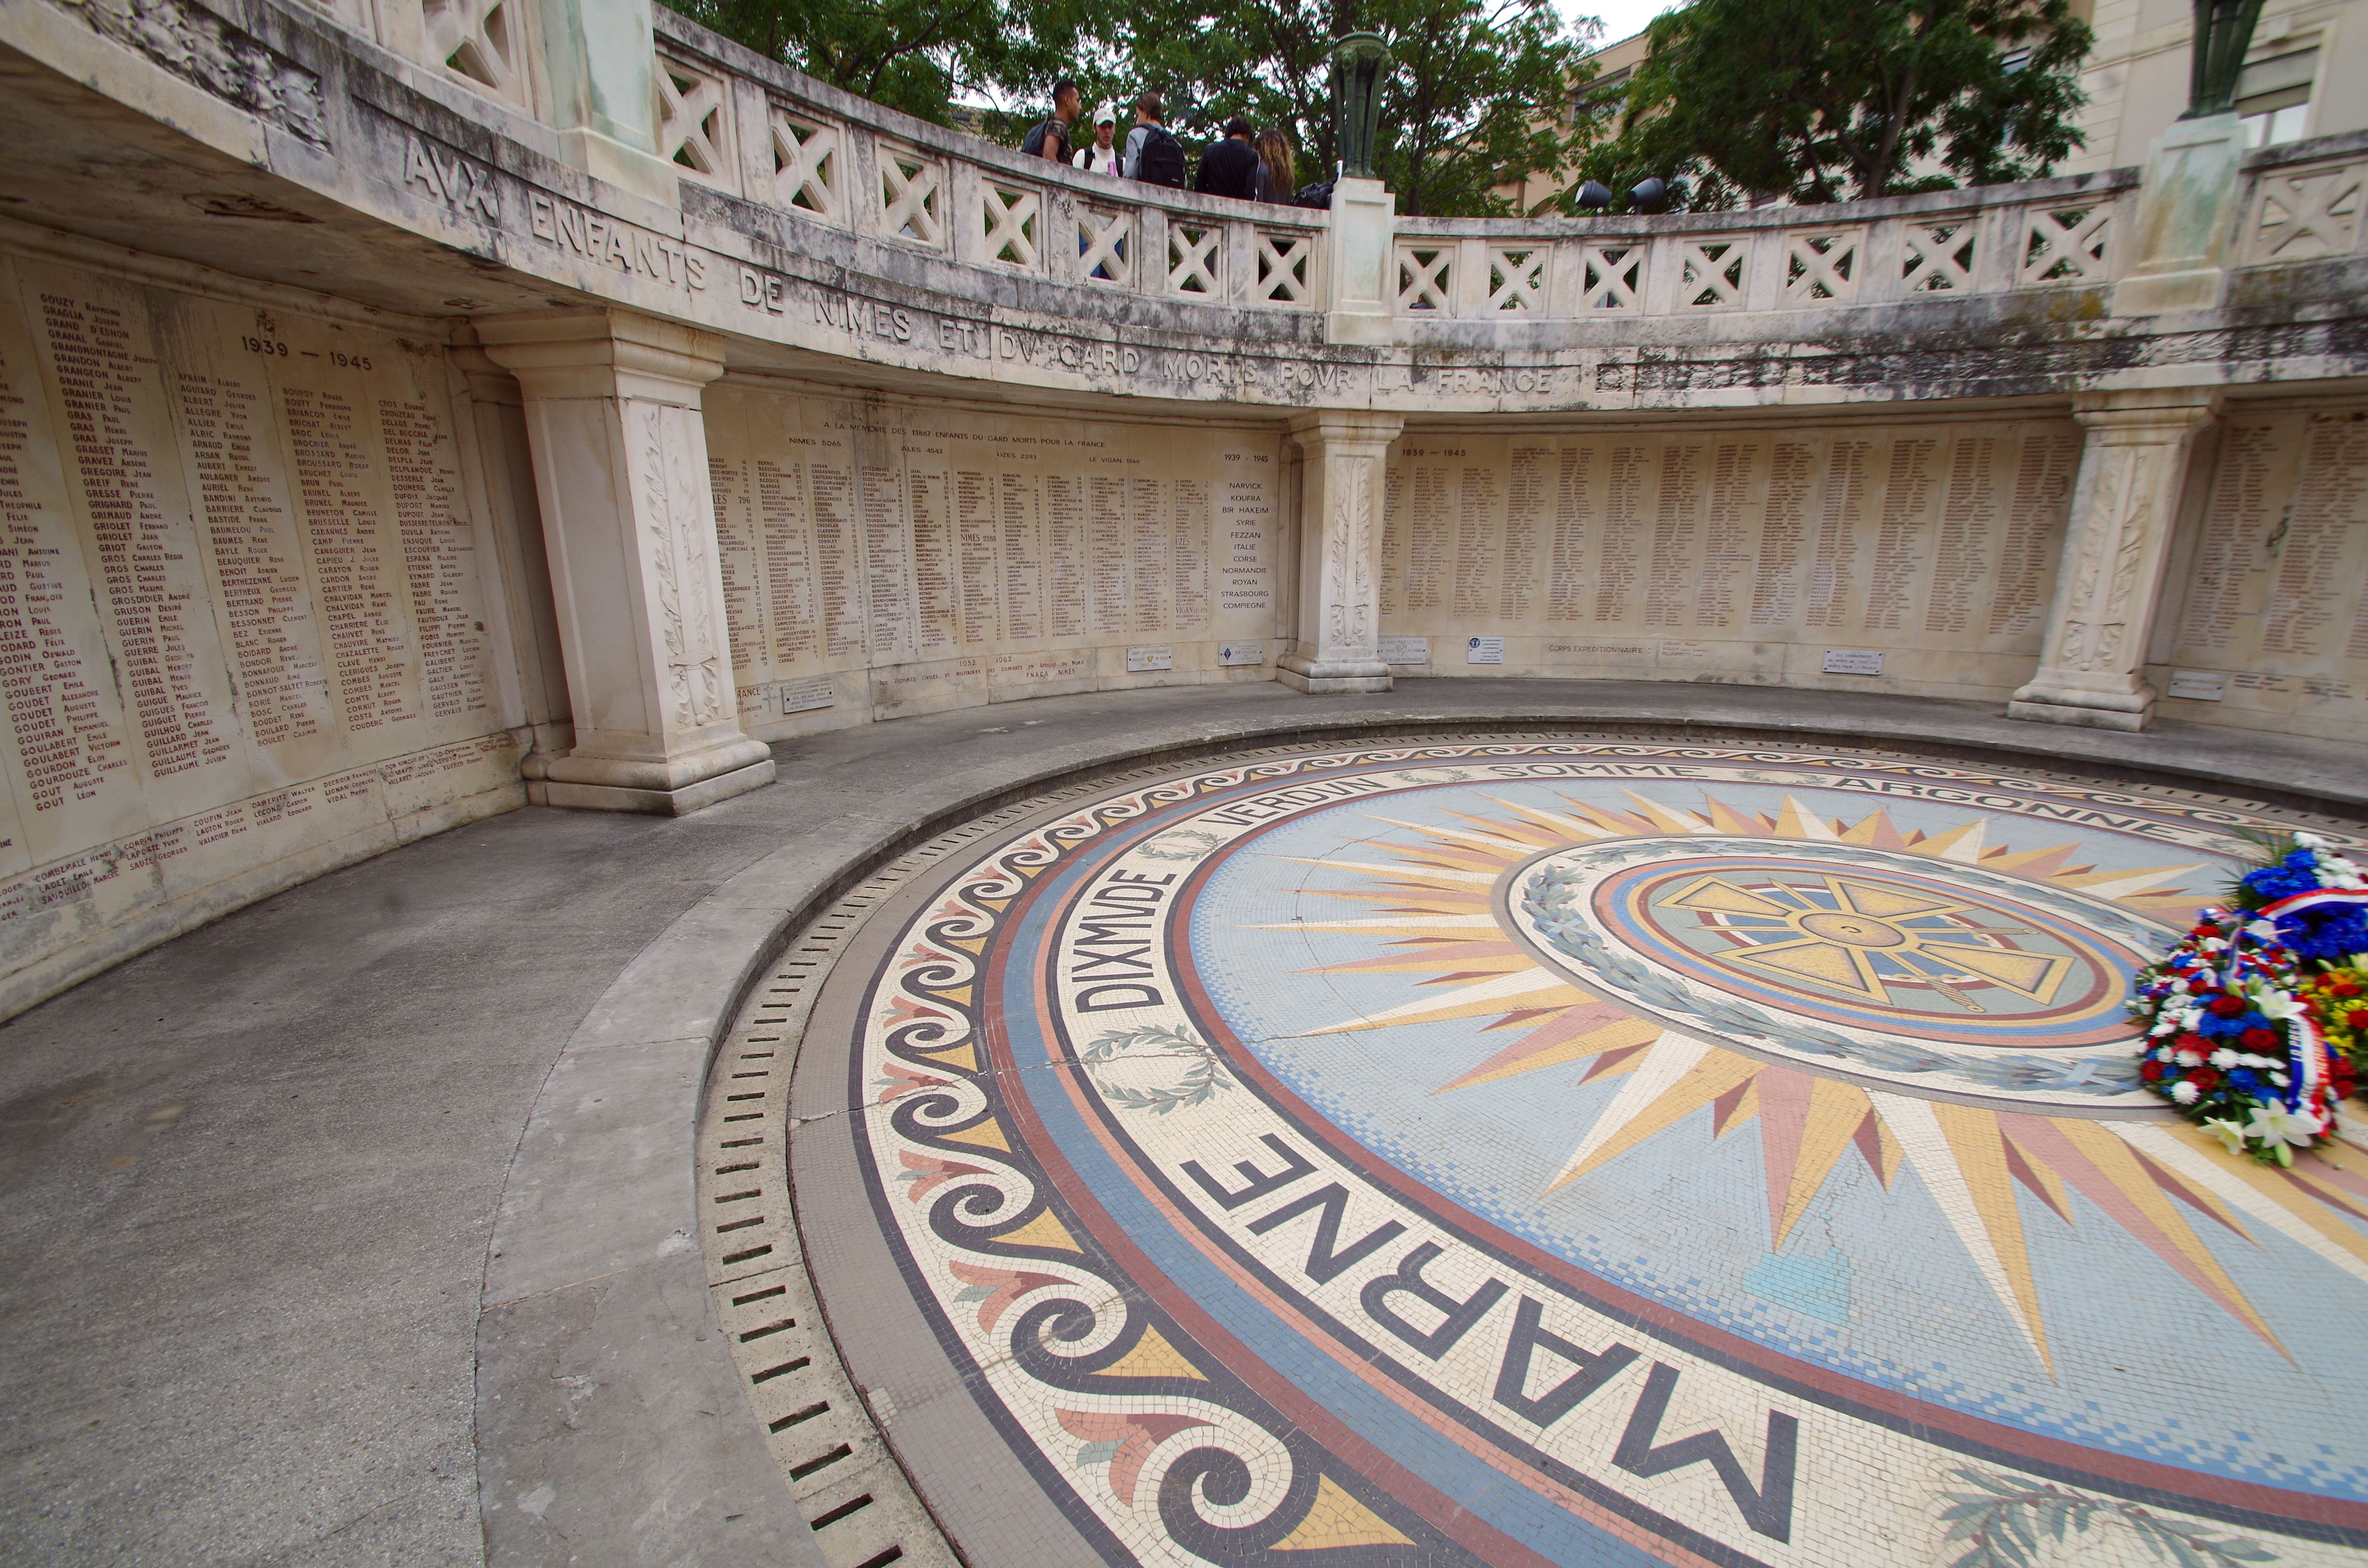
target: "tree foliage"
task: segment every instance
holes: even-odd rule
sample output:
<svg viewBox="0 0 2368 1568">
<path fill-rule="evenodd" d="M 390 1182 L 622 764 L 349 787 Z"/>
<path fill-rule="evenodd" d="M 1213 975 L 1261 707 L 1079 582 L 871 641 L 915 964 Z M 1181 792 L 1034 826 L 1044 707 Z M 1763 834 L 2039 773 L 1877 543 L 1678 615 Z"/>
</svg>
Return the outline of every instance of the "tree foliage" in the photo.
<svg viewBox="0 0 2368 1568">
<path fill-rule="evenodd" d="M 1335 161 L 1329 43 L 1346 31 L 1374 30 L 1389 41 L 1397 64 L 1384 91 L 1381 168 L 1406 213 L 1486 215 L 1508 210 L 1489 187 L 1573 163 L 1587 133 L 1563 123 L 1572 86 L 1594 74 L 1583 57 L 1587 35 L 1565 27 L 1551 0 L 1131 0 L 1115 7 L 1066 0 L 669 0 L 687 16 L 762 53 L 863 96 L 943 124 L 956 95 L 976 95 L 1025 108 L 986 117 L 989 131 L 1013 135 L 1047 111 L 1054 76 L 1076 77 L 1088 103 L 1127 104 L 1146 88 L 1167 97 L 1169 126 L 1190 145 L 1213 137 L 1230 115 L 1281 129 L 1298 150 L 1302 182 L 1328 178 Z"/>
<path fill-rule="evenodd" d="M 1070 67 L 1087 41 L 1074 0 L 666 0 L 676 11 L 771 59 L 781 61 L 837 87 L 938 123 L 949 123 L 951 105 L 959 95 L 978 95 L 1031 103 L 1044 101 L 1038 117 L 1049 109 L 1049 81 L 1058 74 L 1080 74 Z"/>
<path fill-rule="evenodd" d="M 1573 86 L 1595 74 L 1583 54 L 1595 28 L 1566 28 L 1551 0 L 1149 0 L 1130 14 L 1111 50 L 1132 79 L 1166 90 L 1179 130 L 1206 136 L 1232 114 L 1283 129 L 1302 153 L 1303 179 L 1328 178 L 1337 158 L 1328 51 L 1333 40 L 1350 31 L 1375 31 L 1388 42 L 1395 64 L 1384 86 L 1378 163 L 1404 213 L 1487 216 L 1509 210 L 1490 187 L 1573 163 L 1585 135 L 1563 122 Z"/>
<path fill-rule="evenodd" d="M 1685 205 L 1698 209 L 1733 206 L 1753 195 L 1815 203 L 2040 176 L 2083 142 L 2072 118 L 2085 100 L 2077 75 L 2093 36 L 2066 0 L 1694 0 L 1651 23 L 1648 53 L 1627 85 L 1625 131 L 1589 154 L 1584 171 L 1622 193 L 1650 175 L 1683 181 Z"/>
</svg>

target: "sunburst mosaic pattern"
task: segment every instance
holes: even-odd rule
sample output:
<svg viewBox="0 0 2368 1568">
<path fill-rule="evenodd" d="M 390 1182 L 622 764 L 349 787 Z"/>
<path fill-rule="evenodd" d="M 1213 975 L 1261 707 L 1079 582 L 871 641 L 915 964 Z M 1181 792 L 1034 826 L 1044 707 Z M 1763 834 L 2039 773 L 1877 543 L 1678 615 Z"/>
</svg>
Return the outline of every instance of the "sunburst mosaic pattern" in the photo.
<svg viewBox="0 0 2368 1568">
<path fill-rule="evenodd" d="M 2063 1522 L 2060 1547 L 2104 1562 L 2368 1561 L 2368 1386 L 2356 1342 L 2368 1312 L 2368 1160 L 2346 1147 L 2283 1172 L 2230 1159 L 2136 1087 L 2126 977 L 2226 880 L 2258 811 L 1895 758 L 1789 751 L 1506 742 L 1372 748 L 1182 773 L 1045 823 L 952 885 L 874 985 L 861 1061 L 864 1156 L 946 1333 L 968 1345 L 985 1403 L 1111 1561 L 1440 1562 L 2002 1562 L 1990 1545 Z"/>
<path fill-rule="evenodd" d="M 2201 1240 L 2192 1218 L 2243 1231 L 2239 1216 L 2302 1218 L 2315 1251 L 2364 1279 L 2361 1190 L 2334 1165 L 2290 1183 L 2214 1157 L 2201 1134 L 2169 1118 L 2100 1120 L 2096 1108 L 2150 1106 L 2131 1074 L 2135 1032 L 2121 1013 L 2126 978 L 2158 932 L 2208 898 L 2224 857 L 2100 869 L 2101 846 L 2041 829 L 2039 845 L 1984 844 L 1999 824 L 1978 816 L 1939 833 L 1900 826 L 1886 808 L 1829 818 L 1788 791 L 1773 812 L 1745 810 L 1731 789 L 1675 807 L 1623 786 L 1618 805 L 1562 796 L 1552 809 L 1486 794 L 1482 811 L 1436 800 L 1430 820 L 1376 819 L 1395 831 L 1389 862 L 1319 859 L 1368 883 L 1301 890 L 1319 906 L 1291 923 L 1302 930 L 1350 933 L 1383 952 L 1306 967 L 1308 974 L 1406 973 L 1426 995 L 1311 1031 L 1355 1032 L 1455 1019 L 1518 1036 L 1446 1085 L 1451 1091 L 1583 1061 L 1581 1081 L 1628 1080 L 1585 1130 L 1546 1191 L 1596 1172 L 1706 1108 L 1717 1139 L 1758 1121 L 1771 1245 L 1780 1251 L 1839 1162 L 1855 1153 L 1886 1187 L 1906 1162 L 1937 1198 L 1952 1230 L 2042 1363 L 2053 1367 L 2018 1190 L 2069 1222 L 2071 1190 L 2272 1346 L 2276 1336 Z M 1627 877 L 1572 876 L 1590 844 L 1607 844 Z M 1695 975 L 1747 1002 L 1722 1011 L 1674 979 Z M 1322 903 L 1388 906 L 1383 915 L 1329 918 Z M 2002 1046 L 2094 1052 L 2064 1058 L 1998 1054 Z M 1965 1042 L 1953 1061 L 1925 1049 L 1942 1039 Z M 2295 1202 L 2317 1177 L 2332 1201 Z M 1825 1017 L 1832 1033 L 1782 1026 Z M 1728 862 L 1717 851 L 1761 843 Z"/>
</svg>

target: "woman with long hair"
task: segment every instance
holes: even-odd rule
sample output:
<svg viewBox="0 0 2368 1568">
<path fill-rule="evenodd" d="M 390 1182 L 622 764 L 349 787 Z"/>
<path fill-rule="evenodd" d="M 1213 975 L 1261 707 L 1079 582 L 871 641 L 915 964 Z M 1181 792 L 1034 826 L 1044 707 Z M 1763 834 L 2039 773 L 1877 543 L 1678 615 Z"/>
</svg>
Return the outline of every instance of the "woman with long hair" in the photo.
<svg viewBox="0 0 2368 1568">
<path fill-rule="evenodd" d="M 1294 200 L 1296 190 L 1292 153 L 1289 141 L 1278 128 L 1269 128 L 1257 137 L 1255 145 L 1259 160 L 1254 174 L 1256 199 L 1261 201 L 1288 204 Z"/>
</svg>

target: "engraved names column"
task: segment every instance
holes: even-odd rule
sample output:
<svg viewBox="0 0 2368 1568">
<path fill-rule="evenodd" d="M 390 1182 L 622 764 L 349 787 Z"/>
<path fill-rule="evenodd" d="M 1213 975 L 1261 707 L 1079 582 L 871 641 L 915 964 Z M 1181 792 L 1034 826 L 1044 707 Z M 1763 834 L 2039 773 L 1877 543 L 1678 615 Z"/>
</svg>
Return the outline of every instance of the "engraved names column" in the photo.
<svg viewBox="0 0 2368 1568">
<path fill-rule="evenodd" d="M 97 836 L 118 825 L 107 816 L 110 794 L 119 807 L 137 801 L 123 722 L 71 521 L 52 498 L 58 480 L 44 442 L 34 443 L 28 392 L 19 389 L 17 365 L 0 362 L 0 696 L 28 794 L 17 804 L 30 812 L 35 844 L 43 849 L 69 835 L 40 832 L 33 824 L 52 812 L 72 819 L 87 801 L 99 815 Z"/>
<path fill-rule="evenodd" d="M 1229 470 L 1224 480 L 1219 505 L 1218 537 L 1214 551 L 1217 582 L 1215 611 L 1219 617 L 1257 618 L 1250 622 L 1262 635 L 1270 629 L 1262 622 L 1273 613 L 1273 590 L 1267 551 L 1273 508 L 1267 471 L 1260 469 L 1238 477 Z M 1253 454 L 1254 460 L 1263 460 L 1264 454 Z"/>
<path fill-rule="evenodd" d="M 127 308 L 62 289 L 39 292 L 40 318 L 101 571 L 101 598 L 123 666 L 120 676 L 149 778 L 160 780 L 230 760 L 230 708 L 206 606 L 194 526 L 166 485 L 157 456 L 170 437 L 161 379 L 144 323 Z"/>
<path fill-rule="evenodd" d="M 212 548 L 249 732 L 258 746 L 311 739 L 332 721 L 327 674 L 281 476 L 267 470 L 258 444 L 270 445 L 267 389 L 246 379 L 185 371 L 178 378 L 179 401 L 202 514 Z"/>
<path fill-rule="evenodd" d="M 282 391 L 286 426 L 335 676 L 334 688 L 348 733 L 359 733 L 417 718 L 409 629 L 404 625 L 396 589 L 399 549 L 378 504 L 374 468 L 360 440 L 354 398 L 346 392 L 290 387 Z"/>
<path fill-rule="evenodd" d="M 1089 621 L 1089 584 L 1090 560 L 1084 499 L 1084 478 L 1080 475 L 1048 473 L 1043 476 L 1043 509 L 1050 574 L 1046 593 L 1049 615 L 1048 634 L 1054 639 L 1074 640 L 1086 637 Z"/>
<path fill-rule="evenodd" d="M 422 666 L 422 699 L 430 721 L 489 715 L 490 680 L 472 526 L 463 511 L 453 439 L 439 415 L 418 398 L 379 398 L 379 419 Z"/>
</svg>

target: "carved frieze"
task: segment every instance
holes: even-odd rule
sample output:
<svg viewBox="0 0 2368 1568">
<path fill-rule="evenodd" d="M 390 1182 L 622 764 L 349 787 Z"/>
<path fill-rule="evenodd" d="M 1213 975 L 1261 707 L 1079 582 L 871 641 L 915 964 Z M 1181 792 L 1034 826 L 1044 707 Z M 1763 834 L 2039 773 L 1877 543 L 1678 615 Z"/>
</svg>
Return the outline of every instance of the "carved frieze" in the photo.
<svg viewBox="0 0 2368 1568">
<path fill-rule="evenodd" d="M 96 32 L 138 52 L 191 84 L 324 150 L 331 145 L 319 75 L 214 14 L 185 0 L 61 0 L 61 9 L 82 17 Z"/>
</svg>

